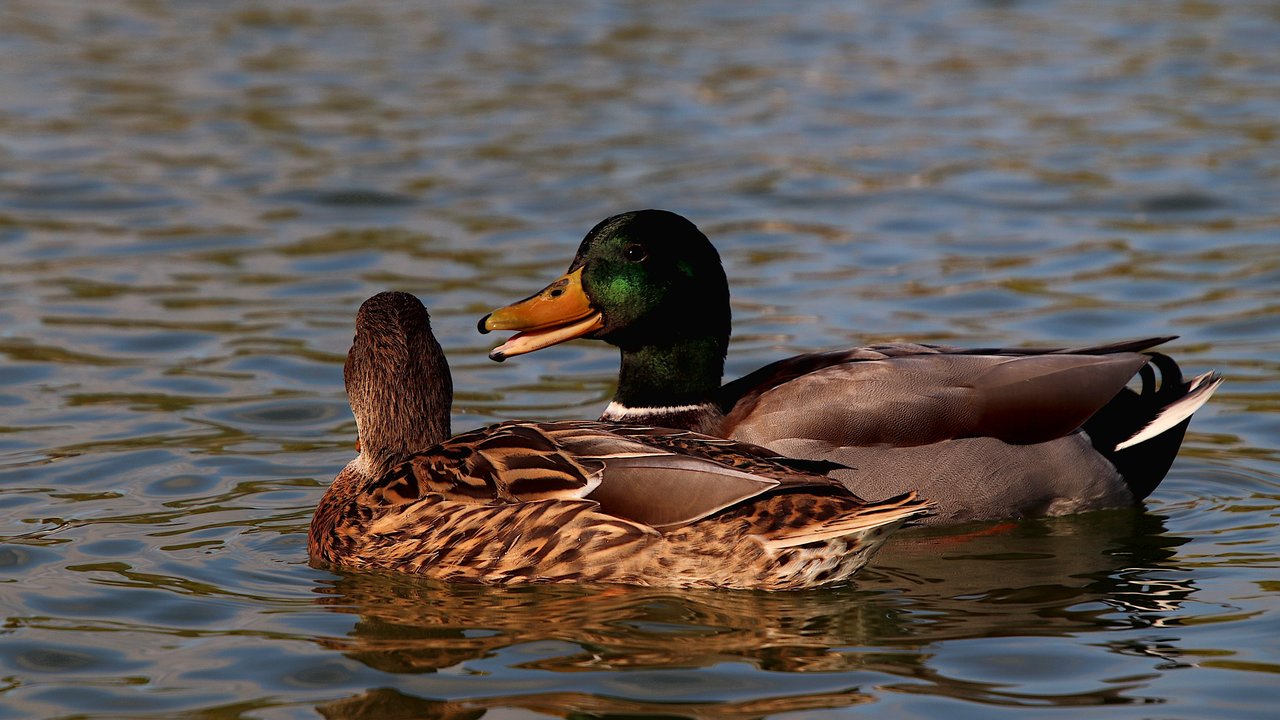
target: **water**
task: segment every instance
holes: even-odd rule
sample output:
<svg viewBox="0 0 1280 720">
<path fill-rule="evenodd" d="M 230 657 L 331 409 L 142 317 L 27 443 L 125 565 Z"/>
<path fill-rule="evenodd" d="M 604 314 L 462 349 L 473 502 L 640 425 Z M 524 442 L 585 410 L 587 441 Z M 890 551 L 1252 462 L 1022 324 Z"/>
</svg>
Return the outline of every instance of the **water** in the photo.
<svg viewBox="0 0 1280 720">
<path fill-rule="evenodd" d="M 0 7 L 0 653 L 0 718 L 325 718 L 617 716 L 1269 718 L 1280 687 L 1280 301 L 1280 11 L 1270 2 L 942 2 L 786 3 L 206 2 L 11 0 Z M 1187 371 L 1222 370 L 1228 383 L 1194 421 L 1178 463 L 1143 509 L 899 537 L 851 589 L 789 594 L 686 592 L 610 587 L 482 589 L 316 570 L 306 565 L 304 528 L 326 484 L 353 453 L 354 425 L 342 393 L 341 366 L 359 301 L 384 288 L 408 289 L 425 298 L 456 373 L 458 430 L 499 419 L 594 417 L 611 394 L 617 354 L 602 344 L 574 343 L 496 366 L 473 325 L 483 312 L 532 291 L 564 269 L 582 234 L 609 213 L 658 206 L 688 214 L 718 243 L 733 283 L 735 323 L 730 376 L 794 352 L 899 338 L 967 344 L 1083 343 L 1165 333 Z"/>
</svg>

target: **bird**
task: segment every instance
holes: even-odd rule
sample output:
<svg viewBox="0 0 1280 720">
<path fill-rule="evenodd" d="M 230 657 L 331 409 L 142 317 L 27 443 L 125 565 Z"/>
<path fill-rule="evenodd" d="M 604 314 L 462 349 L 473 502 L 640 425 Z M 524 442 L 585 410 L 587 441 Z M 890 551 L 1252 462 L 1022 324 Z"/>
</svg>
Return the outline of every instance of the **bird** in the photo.
<svg viewBox="0 0 1280 720">
<path fill-rule="evenodd" d="M 788 457 L 837 462 L 833 475 L 862 497 L 886 497 L 914 489 L 937 506 L 921 523 L 935 525 L 1057 515 L 1138 504 L 1154 490 L 1171 467 L 1192 414 L 1204 404 L 1223 381 L 1215 371 L 1184 380 L 1177 363 L 1164 354 L 1144 351 L 1173 339 L 1173 335 L 1072 348 L 965 348 L 904 342 L 802 354 L 779 360 L 722 386 L 731 322 L 728 282 L 717 250 L 691 220 L 670 211 L 651 209 L 618 214 L 601 221 L 585 236 L 566 274 L 533 295 L 484 315 L 478 323 L 479 332 L 519 331 L 489 354 L 497 362 L 579 337 L 603 340 L 621 349 L 617 391 L 599 419 L 678 428 L 761 445 Z M 1137 378 L 1140 389 L 1125 387 Z"/>
<path fill-rule="evenodd" d="M 413 294 L 388 290 L 366 300 L 357 312 L 354 338 L 344 365 L 345 387 L 356 422 L 358 452 L 326 490 L 309 525 L 308 552 L 314 564 L 341 568 L 400 571 L 452 582 L 519 584 L 542 582 L 594 582 L 660 586 L 782 590 L 828 586 L 848 582 L 896 528 L 929 512 L 913 492 L 869 504 L 824 473 L 831 463 L 789 459 L 757 446 L 682 430 L 589 421 L 507 421 L 451 436 L 452 381 L 445 356 L 432 332 L 428 311 Z"/>
</svg>

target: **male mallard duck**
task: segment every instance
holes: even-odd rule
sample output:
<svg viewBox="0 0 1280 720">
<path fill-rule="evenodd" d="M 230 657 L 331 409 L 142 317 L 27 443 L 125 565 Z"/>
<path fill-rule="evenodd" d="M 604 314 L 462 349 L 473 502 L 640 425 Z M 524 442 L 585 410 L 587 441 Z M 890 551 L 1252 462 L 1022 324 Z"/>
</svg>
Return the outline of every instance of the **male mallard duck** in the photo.
<svg viewBox="0 0 1280 720">
<path fill-rule="evenodd" d="M 845 581 L 861 568 L 892 530 L 928 511 L 912 492 L 883 502 L 866 503 L 820 472 L 831 464 L 784 459 L 762 448 L 685 431 L 584 421 L 501 423 L 450 438 L 451 377 L 425 308 L 412 294 L 385 291 L 367 300 L 358 311 L 355 337 L 344 367 L 346 390 L 357 422 L 359 455 L 343 469 L 321 500 L 311 524 L 308 547 L 312 559 L 345 567 L 391 569 L 451 580 L 491 583 L 594 581 L 650 585 L 788 589 L 828 585 Z"/>
<path fill-rule="evenodd" d="M 609 217 L 588 232 L 566 274 L 530 297 L 481 318 L 479 331 L 521 330 L 489 356 L 498 361 L 579 337 L 598 338 L 621 348 L 621 367 L 616 394 L 600 419 L 686 429 L 761 445 L 786 456 L 833 461 L 853 469 L 832 472 L 859 495 L 878 498 L 913 489 L 939 506 L 929 524 L 1059 514 L 1137 503 L 1150 493 L 1169 470 L 1191 416 L 1217 388 L 1221 378 L 1210 372 L 1184 383 L 1177 364 L 1164 355 L 1139 353 L 1172 338 L 1164 337 L 1073 349 L 967 349 L 915 344 L 894 344 L 801 355 L 775 362 L 721 387 L 730 326 L 729 288 L 717 251 L 692 222 L 670 211 L 646 210 Z M 1140 393 L 1124 387 L 1137 373 L 1143 379 Z M 1163 377 L 1157 391 L 1152 365 Z"/>
</svg>

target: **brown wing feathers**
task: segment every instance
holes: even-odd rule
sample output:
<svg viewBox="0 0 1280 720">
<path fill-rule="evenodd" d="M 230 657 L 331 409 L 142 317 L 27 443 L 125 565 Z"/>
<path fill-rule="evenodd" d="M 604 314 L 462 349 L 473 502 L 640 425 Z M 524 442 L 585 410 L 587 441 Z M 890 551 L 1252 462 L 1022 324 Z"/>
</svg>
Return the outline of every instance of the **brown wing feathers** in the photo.
<svg viewBox="0 0 1280 720">
<path fill-rule="evenodd" d="M 509 583 L 585 580 L 687 586 L 794 588 L 841 582 L 862 567 L 888 530 L 927 511 L 925 503 L 912 500 L 865 504 L 832 479 L 812 472 L 812 461 L 790 461 L 760 447 L 681 431 L 586 422 L 536 423 L 506 422 L 448 438 L 450 389 L 447 365 L 431 334 L 426 308 L 408 293 L 387 292 L 366 300 L 357 315 L 357 333 L 343 373 L 359 431 L 360 455 L 342 471 L 321 500 L 311 524 L 307 548 L 314 559 L 348 567 L 383 568 L 472 582 Z M 786 545 L 775 551 L 765 540 Z"/>
<path fill-rule="evenodd" d="M 506 423 L 456 437 L 413 457 L 377 479 L 358 481 L 358 460 L 334 484 L 364 483 L 349 501 L 323 502 L 312 525 L 312 556 L 350 567 L 383 568 L 430 575 L 447 580 L 508 584 L 577 581 L 783 589 L 842 582 L 862 567 L 890 530 L 927 509 L 913 496 L 868 505 L 827 479 L 773 461 L 762 448 L 682 432 L 635 428 L 614 435 L 601 423 Z M 592 457 L 577 456 L 575 448 L 591 448 Z"/>
<path fill-rule="evenodd" d="M 805 491 L 818 494 L 837 493 L 859 504 L 836 480 L 787 465 L 788 460 L 757 446 L 682 431 L 566 420 L 560 423 L 506 423 L 465 433 L 413 457 L 367 487 L 364 494 L 372 506 L 405 505 L 433 494 L 446 501 L 475 504 L 522 503 L 544 500 L 589 500 L 599 505 L 602 513 L 659 528 L 672 527 L 700 520 L 732 506 L 770 492 Z"/>
</svg>

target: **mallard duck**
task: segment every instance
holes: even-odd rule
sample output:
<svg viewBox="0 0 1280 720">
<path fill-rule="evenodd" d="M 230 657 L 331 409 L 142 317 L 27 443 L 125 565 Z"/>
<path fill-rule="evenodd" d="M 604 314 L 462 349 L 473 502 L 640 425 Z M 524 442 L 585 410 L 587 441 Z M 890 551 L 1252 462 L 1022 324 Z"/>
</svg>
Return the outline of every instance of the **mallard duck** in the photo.
<svg viewBox="0 0 1280 720">
<path fill-rule="evenodd" d="M 685 217 L 658 209 L 614 215 L 595 226 L 582 242 L 567 274 L 532 296 L 484 316 L 479 331 L 521 331 L 489 355 L 498 361 L 579 337 L 601 339 L 621 349 L 621 365 L 616 393 L 600 419 L 687 429 L 765 446 L 785 456 L 835 462 L 853 469 L 832 472 L 863 497 L 887 497 L 913 488 L 938 507 L 924 522 L 934 524 L 1060 514 L 1133 504 L 1147 497 L 1165 476 L 1178 450 L 1190 417 L 1222 382 L 1215 372 L 1184 381 L 1177 364 L 1165 355 L 1141 352 L 1173 338 L 1159 337 L 1074 349 L 969 349 L 917 344 L 890 344 L 800 355 L 776 362 L 721 386 L 730 329 L 729 287 L 717 252 L 703 233 Z M 1140 375 L 1141 391 L 1124 387 Z"/>
<path fill-rule="evenodd" d="M 383 292 L 369 299 L 359 309 L 354 340 L 344 367 L 345 386 L 357 424 L 359 455 L 342 470 L 322 498 L 311 523 L 308 548 L 313 561 L 354 568 L 379 568 L 426 575 L 445 580 L 500 584 L 588 581 L 646 585 L 781 589 L 821 586 L 844 582 L 860 569 L 893 529 L 927 512 L 927 506 L 911 493 L 869 504 L 823 473 L 831 464 L 783 458 L 760 447 L 679 430 L 588 421 L 506 422 L 450 437 L 451 377 L 422 302 L 406 292 Z"/>
</svg>

